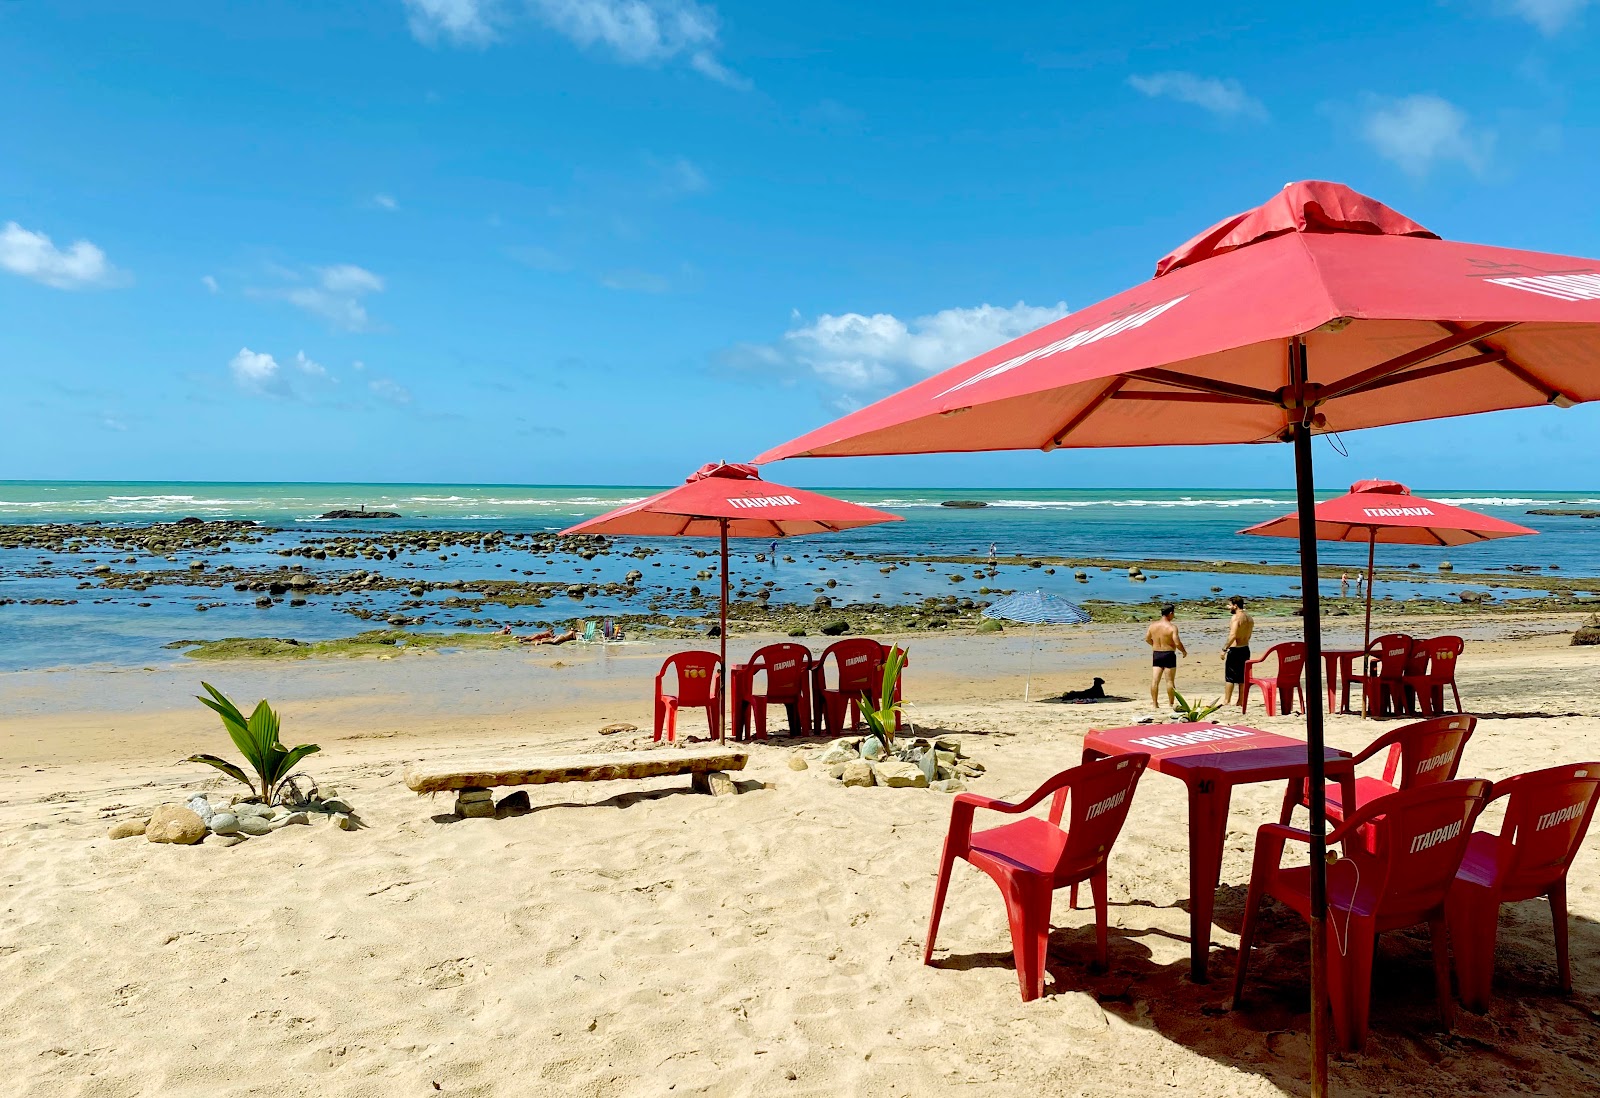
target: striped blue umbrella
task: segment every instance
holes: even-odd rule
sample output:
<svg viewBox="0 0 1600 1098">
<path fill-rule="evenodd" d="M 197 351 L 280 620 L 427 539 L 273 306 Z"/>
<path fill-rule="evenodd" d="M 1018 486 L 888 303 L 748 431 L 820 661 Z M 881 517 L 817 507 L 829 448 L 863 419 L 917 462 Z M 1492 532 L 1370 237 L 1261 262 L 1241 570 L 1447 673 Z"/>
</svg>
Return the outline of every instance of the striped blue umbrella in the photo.
<svg viewBox="0 0 1600 1098">
<path fill-rule="evenodd" d="M 980 611 L 984 617 L 1033 625 L 1046 624 L 1081 624 L 1091 620 L 1090 615 L 1080 606 L 1054 595 L 1037 590 L 1031 592 L 1020 592 L 999 600 Z M 1037 648 L 1036 631 L 1030 653 L 1024 700 L 1031 700 L 1031 673 Z"/>
</svg>

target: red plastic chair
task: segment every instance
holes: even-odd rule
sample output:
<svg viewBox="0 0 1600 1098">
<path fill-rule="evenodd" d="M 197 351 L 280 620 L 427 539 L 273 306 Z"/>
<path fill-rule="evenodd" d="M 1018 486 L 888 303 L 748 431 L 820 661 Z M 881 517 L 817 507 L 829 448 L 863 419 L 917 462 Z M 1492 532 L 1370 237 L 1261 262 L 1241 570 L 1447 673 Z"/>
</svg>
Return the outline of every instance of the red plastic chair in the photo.
<svg viewBox="0 0 1600 1098">
<path fill-rule="evenodd" d="M 689 651 L 672 655 L 664 661 L 655 680 L 654 741 L 661 741 L 664 731 L 668 742 L 676 742 L 677 712 L 683 708 L 703 708 L 707 709 L 711 738 L 720 736 L 721 710 L 718 691 L 720 660 L 717 653 L 704 651 Z M 663 691 L 664 680 L 669 670 L 675 671 L 676 692 L 669 694 Z"/>
<path fill-rule="evenodd" d="M 1244 683 L 1240 695 L 1241 714 L 1247 711 L 1248 700 L 1252 687 L 1260 687 L 1264 697 L 1267 716 L 1277 715 L 1280 704 L 1285 713 L 1292 711 L 1293 697 L 1298 692 L 1302 711 L 1304 707 L 1303 673 L 1307 650 L 1303 642 L 1285 642 L 1269 648 L 1263 655 L 1246 663 Z M 1272 677 L 1258 676 L 1253 669 L 1271 659 L 1277 657 L 1277 671 Z"/>
<path fill-rule="evenodd" d="M 1419 652 L 1423 654 L 1423 666 L 1415 670 L 1409 666 L 1403 678 L 1403 685 L 1408 703 L 1414 698 L 1417 709 L 1425 715 L 1436 715 L 1443 712 L 1444 689 L 1448 686 L 1454 697 L 1456 712 L 1461 713 L 1463 708 L 1455 677 L 1457 664 L 1465 646 L 1465 640 L 1458 636 L 1445 636 L 1418 643 L 1413 650 L 1413 655 Z"/>
<path fill-rule="evenodd" d="M 1349 712 L 1351 685 L 1360 684 L 1363 690 L 1364 706 L 1368 714 L 1380 719 L 1399 712 L 1403 703 L 1403 679 L 1413 643 L 1412 638 L 1403 634 L 1388 634 L 1373 639 L 1363 657 L 1361 672 L 1348 675 L 1343 684 L 1342 711 Z"/>
<path fill-rule="evenodd" d="M 1493 799 L 1510 796 L 1500 833 L 1478 832 L 1471 836 L 1449 898 L 1447 916 L 1462 1001 L 1470 1010 L 1486 1011 L 1490 997 L 1500 904 L 1547 896 L 1553 920 L 1559 985 L 1564 994 L 1572 991 L 1566 904 L 1566 876 L 1600 802 L 1600 761 L 1565 765 L 1512 777 L 1496 784 Z"/>
<path fill-rule="evenodd" d="M 864 694 L 877 703 L 883 674 L 884 649 L 875 639 L 864 637 L 838 641 L 828 647 L 817 659 L 812 669 L 813 724 L 817 729 L 831 735 L 843 734 L 845 713 L 850 715 L 852 731 L 860 727 L 860 699 Z M 827 663 L 834 662 L 836 686 L 827 686 Z"/>
<path fill-rule="evenodd" d="M 1342 804 L 1342 792 L 1338 784 L 1330 783 L 1325 787 L 1326 815 L 1334 823 L 1342 822 L 1353 809 L 1358 809 L 1380 797 L 1430 784 L 1455 780 L 1464 748 L 1478 724 L 1476 717 L 1456 715 L 1429 719 L 1397 728 L 1379 737 L 1353 758 L 1357 766 L 1387 747 L 1389 751 L 1382 779 L 1358 776 L 1355 783 L 1356 806 Z M 1289 824 L 1295 807 L 1309 804 L 1309 782 L 1297 778 L 1288 784 L 1279 823 Z"/>
<path fill-rule="evenodd" d="M 1360 1051 L 1368 1028 L 1373 960 L 1377 934 L 1423 923 L 1430 925 L 1440 1012 L 1447 1027 L 1453 1019 L 1445 915 L 1446 899 L 1491 784 L 1483 779 L 1449 781 L 1397 793 L 1366 804 L 1326 838 L 1329 846 L 1342 842 L 1345 856 L 1328 868 L 1326 930 L 1329 996 L 1336 1039 L 1345 1051 Z M 1239 950 L 1234 989 L 1234 1008 L 1239 1007 L 1263 895 L 1272 896 L 1310 921 L 1310 866 L 1285 867 L 1280 864 L 1287 840 L 1310 842 L 1311 833 L 1277 824 L 1259 827 Z M 1374 842 L 1369 850 L 1364 829 L 1370 826 Z"/>
<path fill-rule="evenodd" d="M 776 704 L 786 708 L 791 728 L 809 737 L 812 730 L 811 668 L 812 656 L 807 646 L 793 643 L 778 643 L 758 649 L 739 673 L 734 692 L 736 738 L 751 738 L 751 719 L 753 710 L 754 736 L 767 739 L 767 707 Z M 765 674 L 764 692 L 755 693 L 755 679 L 758 674 Z"/>
<path fill-rule="evenodd" d="M 1128 813 L 1137 783 L 1149 760 L 1149 754 L 1125 754 L 1094 761 L 1055 775 L 1019 805 L 969 793 L 957 794 L 939 868 L 923 963 L 930 965 L 953 863 L 960 857 L 989 875 L 1001 889 L 1006 904 L 1022 1000 L 1031 1001 L 1042 996 L 1053 891 L 1089 880 L 1094 898 L 1099 967 L 1108 962 L 1108 925 L 1106 861 Z M 973 833 L 974 810 L 982 808 L 1008 814 L 1025 813 L 1054 793 L 1048 819 L 1031 815 L 1011 824 Z M 1060 825 L 1070 796 L 1070 816 L 1065 831 Z"/>
</svg>

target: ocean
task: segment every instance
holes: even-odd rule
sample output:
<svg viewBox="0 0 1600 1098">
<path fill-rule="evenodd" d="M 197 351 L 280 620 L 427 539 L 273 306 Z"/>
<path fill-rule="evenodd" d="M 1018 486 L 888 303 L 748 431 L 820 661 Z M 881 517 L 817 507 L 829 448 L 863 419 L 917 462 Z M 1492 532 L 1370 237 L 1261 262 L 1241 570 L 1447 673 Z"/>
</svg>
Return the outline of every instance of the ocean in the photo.
<svg viewBox="0 0 1600 1098">
<path fill-rule="evenodd" d="M 777 561 L 756 561 L 767 542 L 734 542 L 734 581 L 771 583 L 774 601 L 808 602 L 821 590 L 839 601 L 917 602 L 930 595 L 974 594 L 970 567 L 928 561 L 883 574 L 880 560 L 987 554 L 991 542 L 1002 556 L 1100 557 L 1133 563 L 1165 559 L 1293 564 L 1298 558 L 1293 540 L 1240 537 L 1238 530 L 1294 508 L 1287 491 L 1164 490 L 842 489 L 832 494 L 902 515 L 904 522 L 784 542 Z M 277 567 L 287 563 L 275 550 L 349 532 L 401 530 L 552 532 L 656 491 L 659 487 L 242 483 L 0 482 L 0 525 L 55 523 L 148 524 L 185 518 L 252 520 L 281 530 L 258 545 L 236 547 L 225 559 L 237 567 Z M 305 641 L 347 635 L 370 627 L 327 600 L 257 610 L 253 595 L 173 585 L 141 591 L 80 588 L 95 565 L 155 571 L 185 567 L 191 555 L 129 562 L 126 554 L 92 548 L 68 557 L 32 549 L 0 549 L 0 669 L 172 660 L 167 641 L 232 636 L 292 636 Z M 1418 489 L 1418 493 L 1532 526 L 1541 535 L 1450 549 L 1379 547 L 1379 566 L 1422 565 L 1412 576 L 1377 587 L 1380 599 L 1450 594 L 1463 584 L 1436 571 L 1447 558 L 1459 573 L 1504 573 L 1506 583 L 1476 587 L 1504 600 L 1530 596 L 1507 566 L 1559 567 L 1561 576 L 1600 577 L 1600 520 L 1526 514 L 1540 507 L 1600 508 L 1600 492 L 1502 493 Z M 1249 596 L 1282 596 L 1297 591 L 1293 577 L 1152 571 L 1146 582 L 1130 582 L 1124 569 L 1090 569 L 1088 582 L 1023 566 L 1003 566 L 990 587 L 1041 587 L 1069 598 L 1137 602 L 1210 597 L 1214 586 Z M 380 569 L 436 585 L 475 578 L 601 583 L 616 580 L 640 562 L 620 553 L 587 561 L 508 550 L 498 553 L 403 553 Z M 672 538 L 656 542 L 647 580 L 649 599 L 669 612 L 682 609 L 690 588 L 715 589 L 701 575 L 714 564 L 714 542 Z M 595 596 L 500 613 L 520 626 L 643 610 L 641 606 Z M 1348 567 L 1352 578 L 1366 565 L 1364 546 L 1322 545 L 1323 563 Z M 399 519 L 322 519 L 329 510 L 398 511 Z M 310 570 L 350 571 L 364 562 L 293 560 Z M 948 500 L 982 501 L 982 509 L 941 507 Z M 420 628 L 452 628 L 448 614 Z"/>
</svg>

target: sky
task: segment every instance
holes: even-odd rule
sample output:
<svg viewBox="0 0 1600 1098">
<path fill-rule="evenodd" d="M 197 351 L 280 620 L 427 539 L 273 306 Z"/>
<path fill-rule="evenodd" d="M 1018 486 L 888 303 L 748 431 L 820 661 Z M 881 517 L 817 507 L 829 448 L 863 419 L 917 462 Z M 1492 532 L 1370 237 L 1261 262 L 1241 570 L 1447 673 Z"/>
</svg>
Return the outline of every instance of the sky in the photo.
<svg viewBox="0 0 1600 1098">
<path fill-rule="evenodd" d="M 1489 0 L 1309 6 L 1287 19 L 1280 5 L 1209 4 L 701 3 L 694 0 L 394 0 L 117 3 L 0 0 L 0 479 L 84 479 L 661 484 L 711 459 L 740 460 L 1149 276 L 1157 259 L 1199 230 L 1303 177 L 1345 181 L 1449 238 L 1600 257 L 1592 183 L 1600 172 L 1600 0 Z M 1431 488 L 1596 489 L 1600 405 L 1360 431 L 1319 445 L 1319 484 L 1383 475 Z M 1211 447 L 782 462 L 768 474 L 800 485 L 1286 488 L 1293 474 L 1284 448 Z"/>
</svg>

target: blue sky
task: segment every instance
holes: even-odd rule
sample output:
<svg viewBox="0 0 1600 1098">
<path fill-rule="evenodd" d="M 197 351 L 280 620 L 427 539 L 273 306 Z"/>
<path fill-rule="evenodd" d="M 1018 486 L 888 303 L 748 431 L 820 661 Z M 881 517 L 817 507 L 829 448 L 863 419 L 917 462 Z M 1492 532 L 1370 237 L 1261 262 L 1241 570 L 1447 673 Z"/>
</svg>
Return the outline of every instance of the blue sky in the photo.
<svg viewBox="0 0 1600 1098">
<path fill-rule="evenodd" d="M 355 0 L 346 4 L 168 1 L 158 5 L 0 0 L 0 478 L 664 483 L 709 458 L 742 459 L 893 389 L 1143 279 L 1171 246 L 1299 177 L 1343 180 L 1449 237 L 1600 256 L 1592 183 L 1600 169 L 1599 4 L 1584 0 L 1495 0 L 1312 7 L 1288 19 L 1276 5 L 707 4 L 683 0 Z M 1347 435 L 1348 459 L 1323 447 L 1319 480 L 1332 487 L 1377 474 L 1432 487 L 1600 488 L 1590 450 L 1600 410 L 1586 405 Z M 1291 482 L 1286 451 L 1222 447 L 1191 451 L 1110 451 L 785 463 L 772 474 L 800 484 L 1281 487 Z"/>
</svg>

